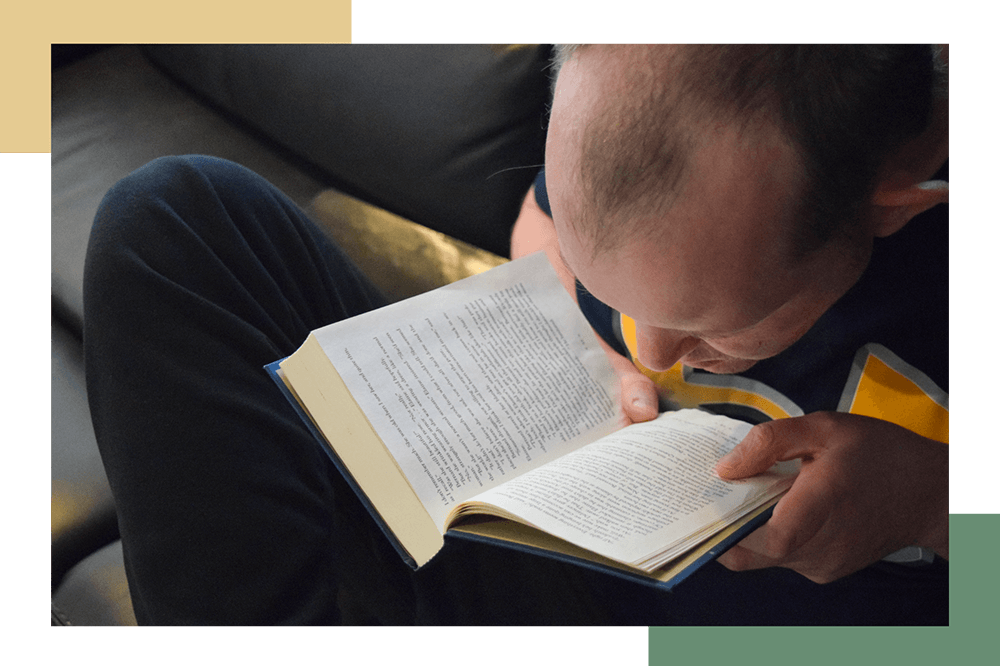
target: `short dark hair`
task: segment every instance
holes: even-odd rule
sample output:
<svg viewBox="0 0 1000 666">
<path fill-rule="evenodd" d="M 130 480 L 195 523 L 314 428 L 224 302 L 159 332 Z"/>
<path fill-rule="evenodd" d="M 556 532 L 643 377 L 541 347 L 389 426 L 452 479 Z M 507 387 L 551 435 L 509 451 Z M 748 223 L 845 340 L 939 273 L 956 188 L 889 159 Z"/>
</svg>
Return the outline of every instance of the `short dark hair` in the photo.
<svg viewBox="0 0 1000 666">
<path fill-rule="evenodd" d="M 585 130 L 580 169 L 586 202 L 601 219 L 613 212 L 627 217 L 631 209 L 648 211 L 650 206 L 665 206 L 679 192 L 688 173 L 692 137 L 680 130 L 680 116 L 734 121 L 746 128 L 756 119 L 769 119 L 796 148 L 806 173 L 795 211 L 794 246 L 800 256 L 824 246 L 837 235 L 850 237 L 874 189 L 880 168 L 893 151 L 924 131 L 930 123 L 935 82 L 933 51 L 929 45 L 709 45 L 684 47 L 676 51 L 674 63 L 648 63 L 651 86 L 637 105 L 656 111 L 633 113 L 612 102 Z M 613 246 L 622 230 L 587 222 L 596 243 Z M 674 67 L 669 87 L 652 70 Z M 612 139 L 607 134 L 609 125 L 616 127 Z M 572 50 L 557 57 L 571 58 Z"/>
</svg>

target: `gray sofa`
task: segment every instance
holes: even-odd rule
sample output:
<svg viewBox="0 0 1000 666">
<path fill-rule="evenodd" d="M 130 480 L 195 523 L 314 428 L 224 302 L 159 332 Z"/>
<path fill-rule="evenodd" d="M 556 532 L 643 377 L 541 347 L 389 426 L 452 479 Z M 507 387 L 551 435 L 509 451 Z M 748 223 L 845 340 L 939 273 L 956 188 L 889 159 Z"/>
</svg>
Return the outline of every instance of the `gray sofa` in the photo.
<svg viewBox="0 0 1000 666">
<path fill-rule="evenodd" d="M 118 179 L 158 156 L 195 153 L 210 154 L 236 161 L 268 178 L 312 215 L 392 298 L 402 298 L 498 264 L 507 255 L 510 226 L 542 160 L 549 87 L 546 46 L 219 45 L 53 46 L 52 90 L 52 623 L 60 625 L 134 624 L 118 537 L 115 509 L 89 419 L 82 359 L 82 276 L 89 227 L 101 197 Z"/>
</svg>

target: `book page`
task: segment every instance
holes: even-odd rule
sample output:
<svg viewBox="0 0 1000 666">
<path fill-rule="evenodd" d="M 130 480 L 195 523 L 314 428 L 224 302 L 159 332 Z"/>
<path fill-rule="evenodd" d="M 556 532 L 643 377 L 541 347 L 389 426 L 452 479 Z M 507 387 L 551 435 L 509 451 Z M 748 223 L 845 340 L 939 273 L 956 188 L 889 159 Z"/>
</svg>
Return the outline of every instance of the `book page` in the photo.
<svg viewBox="0 0 1000 666">
<path fill-rule="evenodd" d="M 314 335 L 441 531 L 451 506 L 612 431 L 618 421 L 617 381 L 588 323 L 562 286 L 543 253 L 538 253 L 423 295 L 317 330 Z"/>
<path fill-rule="evenodd" d="M 632 425 L 475 498 L 501 508 L 529 524 L 609 558 L 644 568 L 653 568 L 671 556 L 670 548 L 684 544 L 689 538 L 708 536 L 704 528 L 721 529 L 740 507 L 777 495 L 789 486 L 797 468 L 796 463 L 784 463 L 763 475 L 735 482 L 724 481 L 711 472 L 716 462 L 742 439 L 751 428 L 748 424 L 694 410 L 666 413 L 651 422 Z"/>
</svg>

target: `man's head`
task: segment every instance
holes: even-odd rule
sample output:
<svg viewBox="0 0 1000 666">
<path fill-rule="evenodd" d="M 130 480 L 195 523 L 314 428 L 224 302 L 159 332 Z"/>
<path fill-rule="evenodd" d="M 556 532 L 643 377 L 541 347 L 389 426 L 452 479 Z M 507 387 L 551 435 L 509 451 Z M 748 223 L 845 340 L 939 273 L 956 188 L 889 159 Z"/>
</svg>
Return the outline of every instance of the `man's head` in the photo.
<svg viewBox="0 0 1000 666">
<path fill-rule="evenodd" d="M 858 279 L 868 260 L 872 237 L 897 230 L 871 207 L 890 156 L 925 130 L 931 115 L 930 50 L 904 47 L 631 47 L 586 46 L 564 58 L 557 81 L 546 158 L 546 177 L 561 248 L 569 267 L 595 296 L 637 320 L 641 362 L 661 370 L 683 357 L 684 363 L 718 372 L 737 372 L 790 346 Z"/>
</svg>

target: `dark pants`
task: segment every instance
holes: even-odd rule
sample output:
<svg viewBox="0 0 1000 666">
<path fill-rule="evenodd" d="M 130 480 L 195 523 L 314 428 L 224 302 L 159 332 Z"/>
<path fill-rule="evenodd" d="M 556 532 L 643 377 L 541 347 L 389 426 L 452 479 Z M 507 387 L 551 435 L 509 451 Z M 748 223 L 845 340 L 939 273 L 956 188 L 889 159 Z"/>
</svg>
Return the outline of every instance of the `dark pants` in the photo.
<svg viewBox="0 0 1000 666">
<path fill-rule="evenodd" d="M 295 205 L 263 179 L 233 164 L 208 157 L 158 159 L 125 179 L 109 192 L 98 212 L 88 250 L 85 278 L 85 346 L 88 387 L 95 431 L 116 501 L 131 593 L 139 623 L 165 624 L 470 623 L 790 624 L 947 623 L 947 564 L 916 570 L 879 565 L 824 587 L 784 570 L 734 574 L 717 565 L 708 566 L 670 593 L 536 556 L 490 545 L 449 539 L 442 553 L 416 573 L 405 566 L 261 367 L 294 351 L 312 329 L 384 304 L 381 296 Z"/>
</svg>

